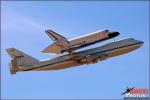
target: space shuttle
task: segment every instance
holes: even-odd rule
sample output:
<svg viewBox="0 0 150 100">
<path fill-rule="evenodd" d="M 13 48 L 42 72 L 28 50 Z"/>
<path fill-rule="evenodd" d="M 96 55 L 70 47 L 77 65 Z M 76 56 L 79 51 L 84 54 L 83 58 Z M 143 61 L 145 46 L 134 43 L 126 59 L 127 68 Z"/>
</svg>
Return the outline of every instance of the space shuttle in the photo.
<svg viewBox="0 0 150 100">
<path fill-rule="evenodd" d="M 47 30 L 45 31 L 48 36 L 54 41 L 54 43 L 50 45 L 43 50 L 41 51 L 44 53 L 50 53 L 61 54 L 65 52 L 69 52 L 70 53 L 78 49 L 89 46 L 96 43 L 104 41 L 108 39 L 114 38 L 115 37 L 119 35 L 121 33 L 117 32 L 113 32 L 106 29 L 103 30 L 95 32 L 79 37 L 76 37 L 78 38 L 68 40 L 68 39 L 55 32 L 51 30 Z"/>
</svg>

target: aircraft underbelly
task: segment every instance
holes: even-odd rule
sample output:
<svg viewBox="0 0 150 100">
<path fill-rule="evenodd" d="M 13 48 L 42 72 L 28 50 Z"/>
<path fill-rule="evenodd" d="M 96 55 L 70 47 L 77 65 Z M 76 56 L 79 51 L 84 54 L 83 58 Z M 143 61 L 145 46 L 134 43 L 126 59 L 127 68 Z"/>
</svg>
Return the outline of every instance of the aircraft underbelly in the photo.
<svg viewBox="0 0 150 100">
<path fill-rule="evenodd" d="M 71 67 L 80 65 L 80 64 L 72 60 L 70 61 L 66 61 L 59 63 L 47 66 L 40 67 L 40 68 L 34 70 L 56 70 L 70 68 Z"/>
</svg>

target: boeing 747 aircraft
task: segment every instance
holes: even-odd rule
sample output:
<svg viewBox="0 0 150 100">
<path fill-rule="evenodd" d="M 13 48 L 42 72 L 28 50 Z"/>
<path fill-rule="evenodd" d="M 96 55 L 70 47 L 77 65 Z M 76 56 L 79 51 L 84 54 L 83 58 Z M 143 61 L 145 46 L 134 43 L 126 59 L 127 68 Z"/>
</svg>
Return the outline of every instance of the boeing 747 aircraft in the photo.
<svg viewBox="0 0 150 100">
<path fill-rule="evenodd" d="M 61 56 L 51 59 L 43 61 L 41 61 L 22 52 L 14 48 L 8 48 L 7 51 L 8 53 L 11 57 L 12 59 L 10 64 L 9 62 L 10 70 L 11 74 L 14 74 L 19 71 L 21 72 L 30 71 L 42 71 L 53 70 L 57 70 L 78 66 L 85 64 L 91 64 L 99 62 L 97 61 L 102 61 L 112 57 L 118 56 L 132 51 L 138 48 L 143 45 L 143 42 L 132 38 L 128 38 L 128 39 L 121 40 L 119 41 L 115 41 L 99 47 L 87 50 L 76 52 L 71 53 L 73 54 L 69 54 Z"/>
</svg>

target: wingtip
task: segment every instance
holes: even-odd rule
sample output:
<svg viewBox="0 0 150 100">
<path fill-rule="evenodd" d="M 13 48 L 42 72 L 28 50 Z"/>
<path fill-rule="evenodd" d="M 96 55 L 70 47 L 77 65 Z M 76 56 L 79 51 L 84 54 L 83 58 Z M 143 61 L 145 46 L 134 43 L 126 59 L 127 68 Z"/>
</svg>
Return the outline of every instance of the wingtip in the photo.
<svg viewBox="0 0 150 100">
<path fill-rule="evenodd" d="M 7 48 L 6 51 L 11 57 L 11 53 L 16 49 L 14 48 Z"/>
</svg>

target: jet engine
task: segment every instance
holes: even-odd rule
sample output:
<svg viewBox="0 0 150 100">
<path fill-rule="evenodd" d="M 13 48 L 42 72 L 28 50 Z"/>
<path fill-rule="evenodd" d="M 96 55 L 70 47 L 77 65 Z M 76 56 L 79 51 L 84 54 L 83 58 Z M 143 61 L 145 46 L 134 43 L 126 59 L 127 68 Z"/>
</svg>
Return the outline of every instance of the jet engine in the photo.
<svg viewBox="0 0 150 100">
<path fill-rule="evenodd" d="M 98 62 L 99 58 L 96 56 L 86 55 L 88 56 L 86 56 L 82 59 L 81 59 L 77 62 L 81 63 L 90 64 L 92 63 L 93 64 Z"/>
<path fill-rule="evenodd" d="M 106 54 L 101 54 L 99 57 L 100 61 L 106 60 L 108 57 L 108 55 Z"/>
<path fill-rule="evenodd" d="M 102 61 L 106 59 L 107 59 L 108 55 L 106 54 L 101 54 L 100 56 L 94 55 L 88 55 L 83 58 L 79 59 L 81 60 L 76 60 L 77 62 L 87 64 L 93 64 L 98 62 L 99 60 Z"/>
</svg>

